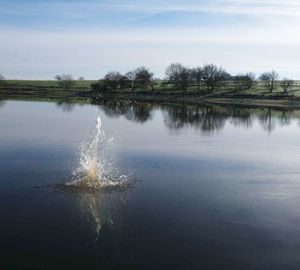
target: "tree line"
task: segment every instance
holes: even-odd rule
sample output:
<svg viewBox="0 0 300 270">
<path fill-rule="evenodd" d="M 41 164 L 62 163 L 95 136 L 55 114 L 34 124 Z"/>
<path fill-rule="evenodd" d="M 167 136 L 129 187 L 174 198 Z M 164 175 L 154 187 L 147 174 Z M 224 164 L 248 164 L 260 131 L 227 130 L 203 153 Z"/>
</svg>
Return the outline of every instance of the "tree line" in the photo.
<svg viewBox="0 0 300 270">
<path fill-rule="evenodd" d="M 165 80 L 154 79 L 154 73 L 145 67 L 140 67 L 124 74 L 117 72 L 109 72 L 101 79 L 91 85 L 93 92 L 105 92 L 110 90 L 125 89 L 153 89 L 158 80 L 161 88 L 165 88 L 179 90 L 187 90 L 191 87 L 200 91 L 208 93 L 212 93 L 219 87 L 228 85 L 235 91 L 240 91 L 250 89 L 257 85 L 259 81 L 260 81 L 266 90 L 271 93 L 279 85 L 285 93 L 294 85 L 294 81 L 286 78 L 279 80 L 279 74 L 274 71 L 262 73 L 257 79 L 254 73 L 249 73 L 232 75 L 223 68 L 212 64 L 191 68 L 186 67 L 179 63 L 174 63 L 166 68 L 165 76 Z"/>
<path fill-rule="evenodd" d="M 141 90 L 154 89 L 158 86 L 159 89 L 184 90 L 192 89 L 207 93 L 213 93 L 218 87 L 227 86 L 232 90 L 236 92 L 253 88 L 260 82 L 269 93 L 272 93 L 276 87 L 280 86 L 286 94 L 295 83 L 293 80 L 286 78 L 280 79 L 279 74 L 274 71 L 262 73 L 258 78 L 251 72 L 242 74 L 232 75 L 223 68 L 212 64 L 206 64 L 202 66 L 191 68 L 186 67 L 179 63 L 173 63 L 166 68 L 164 80 L 154 78 L 154 73 L 145 67 L 139 67 L 124 74 L 116 71 L 109 72 L 101 79 L 91 84 L 92 92 L 97 93 L 119 90 L 128 90 L 143 89 Z M 60 88 L 68 90 L 76 86 L 76 81 L 71 74 L 62 74 L 55 77 Z M 0 73 L 0 85 L 4 83 L 5 79 Z M 84 77 L 79 77 L 77 81 L 83 81 Z"/>
</svg>

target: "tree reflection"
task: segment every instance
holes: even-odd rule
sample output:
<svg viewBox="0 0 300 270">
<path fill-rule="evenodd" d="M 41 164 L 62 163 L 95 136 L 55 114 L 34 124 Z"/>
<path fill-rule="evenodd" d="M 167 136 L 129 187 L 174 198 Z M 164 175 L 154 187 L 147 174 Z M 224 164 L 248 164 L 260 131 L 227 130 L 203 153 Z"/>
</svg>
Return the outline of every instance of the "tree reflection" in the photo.
<svg viewBox="0 0 300 270">
<path fill-rule="evenodd" d="M 226 123 L 230 123 L 237 127 L 247 128 L 247 129 L 252 127 L 255 121 L 258 121 L 264 130 L 270 133 L 278 126 L 289 125 L 292 119 L 299 118 L 297 111 L 266 108 L 246 108 L 234 106 L 220 106 L 204 104 L 191 105 L 183 104 L 159 104 L 142 102 L 138 102 L 127 100 L 102 100 L 100 106 L 103 111 L 110 117 L 118 117 L 122 116 L 129 120 L 139 123 L 144 123 L 152 119 L 153 111 L 156 110 L 160 110 L 163 114 L 165 125 L 171 130 L 178 130 L 186 128 L 192 128 L 196 130 L 200 130 L 203 134 L 210 134 L 222 130 Z"/>
<path fill-rule="evenodd" d="M 249 111 L 238 108 L 232 108 L 231 119 L 231 124 L 232 122 L 234 126 L 247 128 L 251 128 L 253 124 L 253 116 Z"/>
<path fill-rule="evenodd" d="M 149 103 L 142 103 L 131 101 L 106 100 L 103 100 L 101 104 L 99 105 L 100 107 L 105 113 L 107 115 L 114 118 L 122 116 L 129 120 L 140 123 L 143 123 L 151 119 L 152 117 L 151 113 L 153 108 L 153 105 Z"/>
<path fill-rule="evenodd" d="M 121 116 L 123 116 L 127 113 L 131 106 L 131 102 L 130 101 L 126 101 L 108 100 L 103 100 L 99 106 L 104 111 L 106 115 L 113 118 L 117 118 Z"/>
<path fill-rule="evenodd" d="M 0 98 L 0 108 L 1 108 L 5 105 L 6 101 L 6 100 Z"/>
<path fill-rule="evenodd" d="M 126 119 L 134 121 L 139 123 L 143 123 L 147 121 L 152 119 L 151 110 L 152 112 L 153 107 L 151 104 L 143 103 L 133 103 L 130 109 L 126 114 Z"/>
<path fill-rule="evenodd" d="M 57 106 L 62 109 L 63 112 L 72 112 L 73 108 L 74 110 L 75 105 L 72 101 L 70 97 L 66 96 L 64 97 L 57 102 Z"/>
<path fill-rule="evenodd" d="M 291 119 L 294 118 L 293 113 L 293 111 L 287 110 L 281 110 L 283 111 L 268 109 L 270 108 L 264 108 L 266 109 L 261 109 L 258 118 L 260 122 L 263 129 L 270 133 L 275 129 L 277 125 L 280 126 L 288 125 L 291 123 Z"/>
<path fill-rule="evenodd" d="M 208 106 L 186 106 L 169 106 L 163 107 L 167 112 L 165 119 L 165 123 L 168 128 L 173 129 L 180 129 L 186 127 L 191 127 L 199 129 L 205 133 L 210 133 L 221 129 L 225 126 L 226 116 L 218 111 L 214 107 Z"/>
</svg>

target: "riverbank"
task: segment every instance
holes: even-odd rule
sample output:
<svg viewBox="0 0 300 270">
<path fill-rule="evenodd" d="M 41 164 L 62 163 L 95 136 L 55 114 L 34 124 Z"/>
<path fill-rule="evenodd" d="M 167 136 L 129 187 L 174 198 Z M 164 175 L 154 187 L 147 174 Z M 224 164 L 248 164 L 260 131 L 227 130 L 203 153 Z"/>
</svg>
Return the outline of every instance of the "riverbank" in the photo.
<svg viewBox="0 0 300 270">
<path fill-rule="evenodd" d="M 42 87 L 38 85 L 34 87 L 29 84 L 20 84 L 16 87 L 7 86 L 0 88 L 0 99 L 13 99 L 26 100 L 30 99 L 51 101 L 59 101 L 70 100 L 70 102 L 101 103 L 101 100 L 116 99 L 145 102 L 168 103 L 184 103 L 191 104 L 204 103 L 222 105 L 231 105 L 247 107 L 260 107 L 283 108 L 300 109 L 300 97 L 295 95 L 290 95 L 282 93 L 278 93 L 263 95 L 243 93 L 227 93 L 221 92 L 214 94 L 204 95 L 181 91 L 166 91 L 162 93 L 162 91 L 121 91 L 115 91 L 95 96 L 90 90 L 85 82 L 85 87 L 78 87 L 68 90 L 64 90 L 54 86 L 48 87 L 46 85 Z"/>
<path fill-rule="evenodd" d="M 170 103 L 203 104 L 203 103 L 215 105 L 226 105 L 246 107 L 263 107 L 289 109 L 300 109 L 300 98 L 294 97 L 283 97 L 282 99 L 271 97 L 261 97 L 255 96 L 235 97 L 205 96 L 178 95 L 172 95 L 168 96 L 164 95 L 136 94 L 105 94 L 100 97 L 94 101 L 94 103 L 101 102 L 101 100 L 115 99 L 136 101 L 143 102 Z"/>
</svg>

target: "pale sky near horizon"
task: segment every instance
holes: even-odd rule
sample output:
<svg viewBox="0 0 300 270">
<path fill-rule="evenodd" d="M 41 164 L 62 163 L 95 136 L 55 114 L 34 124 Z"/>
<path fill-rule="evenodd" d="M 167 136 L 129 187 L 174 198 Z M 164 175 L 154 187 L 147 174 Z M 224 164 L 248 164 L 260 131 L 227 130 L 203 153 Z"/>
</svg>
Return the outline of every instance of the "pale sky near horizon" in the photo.
<svg viewBox="0 0 300 270">
<path fill-rule="evenodd" d="M 223 67 L 233 74 L 251 71 L 257 74 L 274 69 L 283 77 L 300 78 L 300 53 L 298 52 L 300 43 L 300 1 L 294 0 L 173 0 L 143 0 L 139 1 L 127 0 L 67 0 L 63 1 L 55 0 L 0 0 L 0 73 L 9 79 L 52 79 L 56 74 L 71 73 L 76 77 L 83 76 L 87 79 L 98 79 L 108 71 L 116 70 L 124 72 L 139 66 L 145 66 L 151 69 L 157 77 L 163 77 L 166 66 L 173 62 L 180 62 L 185 65 L 191 67 L 208 63 L 214 63 Z"/>
</svg>

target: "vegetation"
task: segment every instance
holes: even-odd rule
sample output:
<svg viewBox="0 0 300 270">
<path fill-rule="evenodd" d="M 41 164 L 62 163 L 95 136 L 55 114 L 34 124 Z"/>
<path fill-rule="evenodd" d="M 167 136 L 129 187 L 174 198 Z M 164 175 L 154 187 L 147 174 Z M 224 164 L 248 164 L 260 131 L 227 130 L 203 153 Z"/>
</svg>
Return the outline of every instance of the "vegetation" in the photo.
<svg viewBox="0 0 300 270">
<path fill-rule="evenodd" d="M 257 81 L 254 73 L 249 73 L 233 75 L 229 74 L 224 68 L 211 64 L 207 64 L 202 67 L 200 66 L 192 68 L 186 67 L 179 63 L 173 63 L 166 68 L 165 79 L 153 79 L 153 73 L 144 67 L 138 68 L 123 75 L 119 72 L 110 72 L 97 82 L 90 85 L 95 95 L 103 93 L 116 93 L 143 92 L 151 90 L 153 92 L 168 95 L 173 93 L 190 94 L 204 96 L 219 95 L 217 94 L 228 95 L 238 94 L 243 95 L 263 95 L 272 94 L 275 90 L 279 90 L 283 93 L 287 94 L 295 84 L 293 80 L 284 79 L 280 82 L 278 73 L 274 71 L 262 73 Z"/>
<path fill-rule="evenodd" d="M 218 85 L 225 82 L 230 80 L 232 78 L 231 77 L 222 67 L 218 68 L 218 67 L 212 64 L 208 65 L 205 65 L 202 69 L 202 79 L 205 86 L 206 84 L 206 88 L 208 92 L 213 92 Z"/>
<path fill-rule="evenodd" d="M 190 79 L 191 83 L 196 84 L 197 88 L 198 92 L 199 91 L 201 86 L 203 75 L 203 71 L 201 67 L 197 67 L 190 70 Z"/>
<path fill-rule="evenodd" d="M 13 89 L 33 89 L 33 90 L 38 88 L 41 89 L 61 89 L 59 81 L 55 79 L 53 80 L 8 80 L 6 79 L 5 81 L 7 85 L 7 87 L 9 87 Z M 92 83 L 96 82 L 96 80 L 88 80 L 78 81 L 77 79 L 76 84 L 69 90 L 83 89 L 87 91 L 90 90 L 91 87 L 90 87 Z"/>
<path fill-rule="evenodd" d="M 286 93 L 287 93 L 290 88 L 294 85 L 294 81 L 290 79 L 285 78 L 280 82 L 280 86 L 283 88 L 285 94 Z"/>
<path fill-rule="evenodd" d="M 147 89 L 150 85 L 153 80 L 153 73 L 148 70 L 148 69 L 144 67 L 140 67 L 136 69 L 128 72 L 124 75 L 118 72 L 108 72 L 104 77 L 104 78 L 95 83 L 91 85 L 92 90 L 98 93 L 102 91 L 105 92 L 109 90 L 125 89 L 129 89 L 133 90 L 138 88 L 143 89 Z"/>
<path fill-rule="evenodd" d="M 0 87 L 4 85 L 5 85 L 5 80 L 4 76 L 0 74 Z"/>
<path fill-rule="evenodd" d="M 171 64 L 168 68 L 167 66 L 166 73 L 167 79 L 170 84 L 174 85 L 175 88 L 178 89 L 186 90 L 188 86 L 190 78 L 190 73 L 188 69 L 181 64 L 179 63 L 174 63 L 176 64 Z"/>
<path fill-rule="evenodd" d="M 75 97 L 90 97 L 96 100 L 100 98 L 104 95 L 128 95 L 132 98 L 139 94 L 140 99 L 144 96 L 150 98 L 169 100 L 179 99 L 184 96 L 184 100 L 192 100 L 213 98 L 237 99 L 242 100 L 257 99 L 300 99 L 300 88 L 298 88 L 298 82 L 284 78 L 280 81 L 278 73 L 274 71 L 262 73 L 257 80 L 253 73 L 248 73 L 233 75 L 229 74 L 224 68 L 211 64 L 189 68 L 179 63 L 173 63 L 166 68 L 164 79 L 154 77 L 153 73 L 145 67 L 140 67 L 123 74 L 116 71 L 109 72 L 97 81 L 85 80 L 82 76 L 76 80 L 69 74 L 57 75 L 53 81 L 29 81 L 5 80 L 5 84 L 1 83 L 4 82 L 4 78 L 0 76 L 0 82 L 1 88 L 0 96 L 4 96 L 11 95 L 28 97 L 32 96 L 49 98 L 67 95 Z"/>
<path fill-rule="evenodd" d="M 70 88 L 75 87 L 73 86 L 77 83 L 76 82 L 73 77 L 72 75 L 68 74 L 64 74 L 62 75 L 58 75 L 54 78 L 57 80 L 60 87 L 65 90 L 69 90 Z"/>
<path fill-rule="evenodd" d="M 269 72 L 266 72 L 261 74 L 259 78 L 263 83 L 264 81 L 265 88 L 271 93 L 272 93 L 276 85 L 276 83 L 279 78 L 279 74 L 277 72 L 273 71 Z"/>
<path fill-rule="evenodd" d="M 255 82 L 255 75 L 252 73 L 248 73 L 246 74 L 241 74 L 237 75 L 232 78 L 234 86 L 235 91 L 240 91 L 248 89 L 250 89 L 254 86 Z"/>
</svg>

